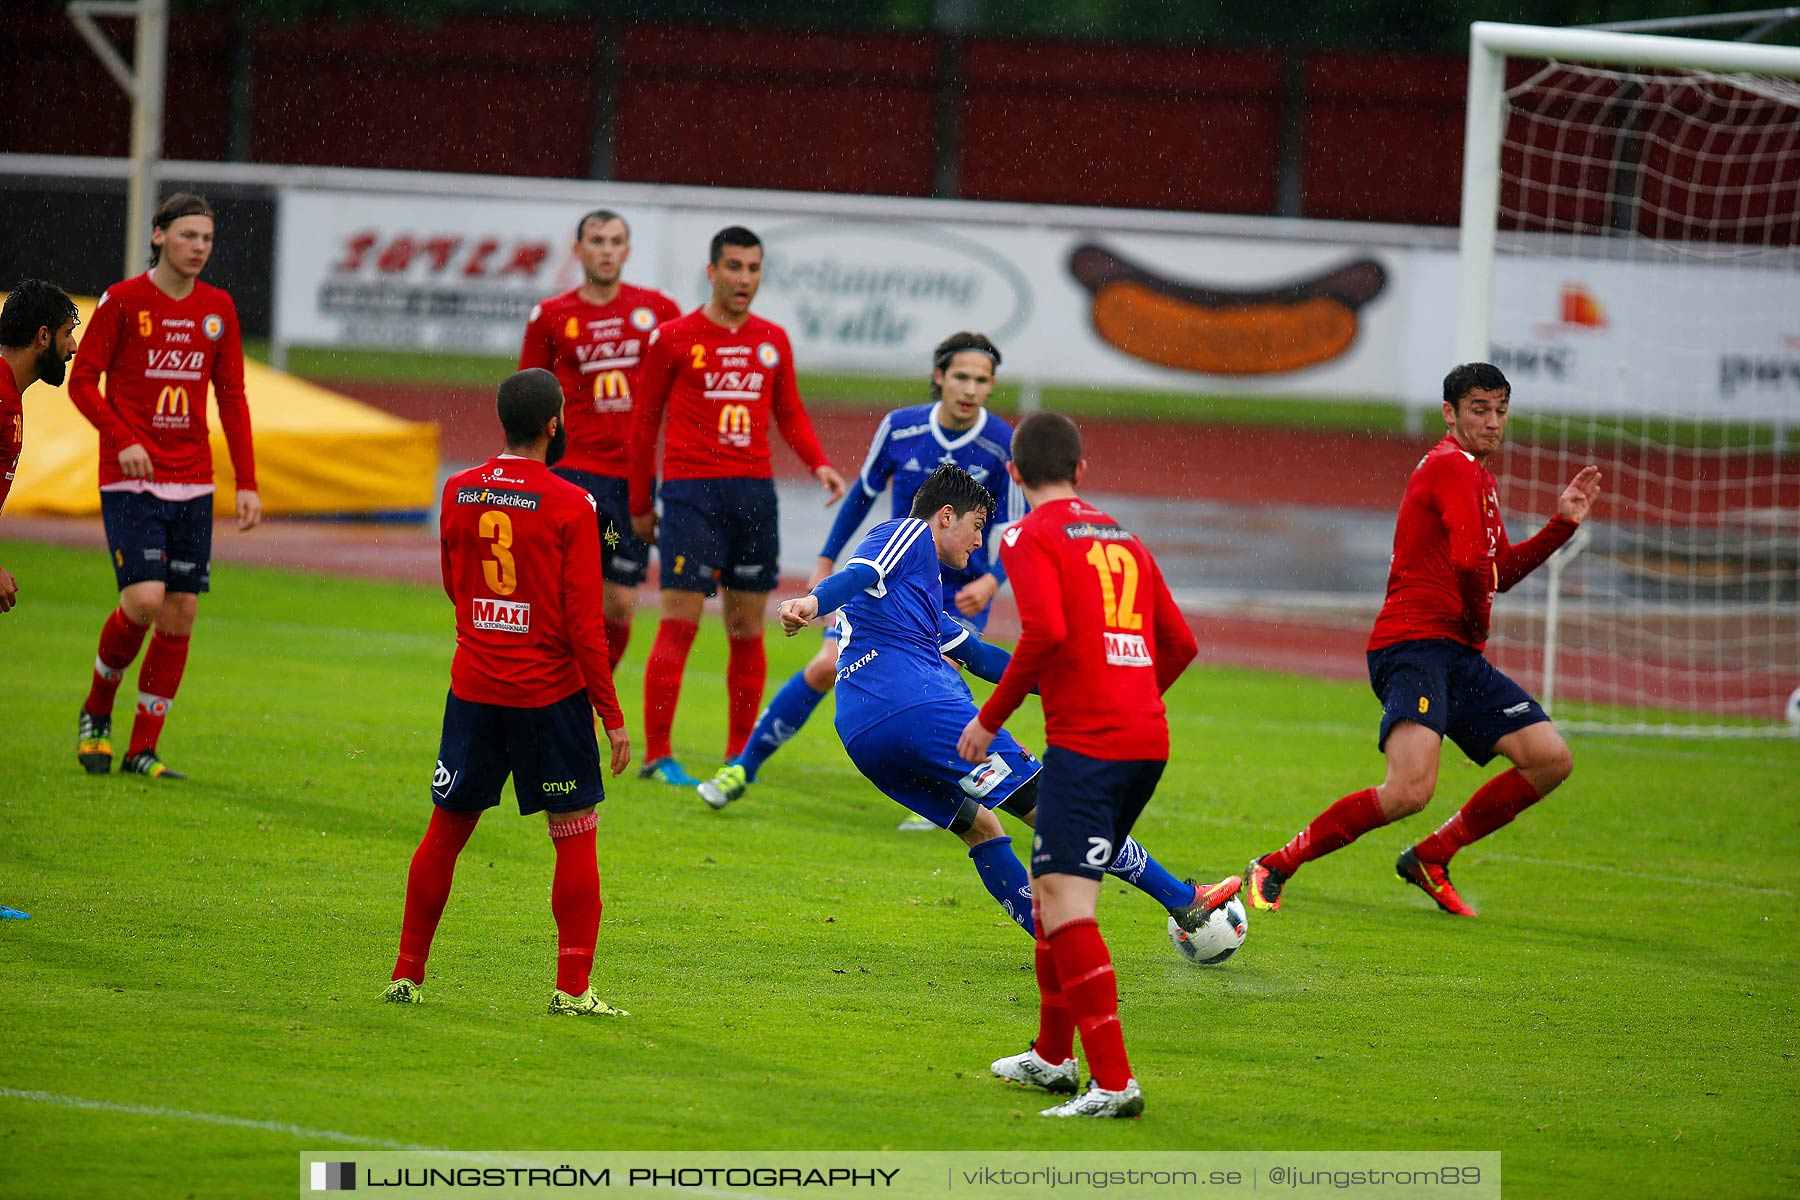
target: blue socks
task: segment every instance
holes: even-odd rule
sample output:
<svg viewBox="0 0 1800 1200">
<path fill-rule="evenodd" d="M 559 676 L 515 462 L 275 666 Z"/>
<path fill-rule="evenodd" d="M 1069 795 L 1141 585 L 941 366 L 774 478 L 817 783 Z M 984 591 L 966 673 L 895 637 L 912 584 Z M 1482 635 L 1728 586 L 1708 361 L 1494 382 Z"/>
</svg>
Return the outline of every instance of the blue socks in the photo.
<svg viewBox="0 0 1800 1200">
<path fill-rule="evenodd" d="M 1035 937 L 1032 912 L 1030 883 L 1024 866 L 1013 851 L 1011 837 L 1003 835 L 978 844 L 969 850 L 969 856 L 974 862 L 983 884 L 1001 907 L 1028 935 Z"/>
<path fill-rule="evenodd" d="M 1174 877 L 1132 838 L 1128 837 L 1107 871 L 1149 895 L 1165 908 L 1184 906 L 1194 902 L 1195 887 Z"/>
<path fill-rule="evenodd" d="M 806 681 L 803 672 L 796 672 L 778 691 L 760 715 L 745 748 L 734 761 L 744 767 L 748 781 L 755 781 L 761 765 L 805 724 L 826 693 L 814 691 Z"/>
</svg>

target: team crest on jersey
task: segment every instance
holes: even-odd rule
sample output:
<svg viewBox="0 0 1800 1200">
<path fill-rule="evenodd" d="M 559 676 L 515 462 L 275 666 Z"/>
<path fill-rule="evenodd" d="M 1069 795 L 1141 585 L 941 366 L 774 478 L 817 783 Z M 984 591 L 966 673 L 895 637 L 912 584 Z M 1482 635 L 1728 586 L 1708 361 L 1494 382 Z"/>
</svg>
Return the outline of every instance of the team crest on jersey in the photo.
<svg viewBox="0 0 1800 1200">
<path fill-rule="evenodd" d="M 202 332 L 210 340 L 216 341 L 221 338 L 224 330 L 223 319 L 219 314 L 206 314 L 201 323 Z"/>
<path fill-rule="evenodd" d="M 780 363 L 780 354 L 772 343 L 765 342 L 758 345 L 756 349 L 756 355 L 759 362 L 767 368 L 774 368 Z"/>
<path fill-rule="evenodd" d="M 1020 526 L 1015 524 L 1009 526 L 1002 535 L 1002 540 L 1005 545 L 1009 547 L 1016 545 L 1020 534 Z"/>
<path fill-rule="evenodd" d="M 656 316 L 652 309 L 645 307 L 639 307 L 630 313 L 629 318 L 630 324 L 641 331 L 651 330 L 656 324 Z"/>
</svg>

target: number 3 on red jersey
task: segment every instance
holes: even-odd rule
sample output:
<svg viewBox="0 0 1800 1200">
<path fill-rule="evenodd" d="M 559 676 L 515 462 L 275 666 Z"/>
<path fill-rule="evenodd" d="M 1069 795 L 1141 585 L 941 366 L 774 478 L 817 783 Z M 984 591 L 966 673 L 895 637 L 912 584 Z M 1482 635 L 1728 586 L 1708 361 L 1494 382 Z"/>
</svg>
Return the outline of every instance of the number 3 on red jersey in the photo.
<svg viewBox="0 0 1800 1200">
<path fill-rule="evenodd" d="M 510 549 L 513 544 L 513 528 L 510 514 L 501 510 L 489 510 L 480 517 L 478 525 L 478 536 L 492 541 L 492 558 L 482 561 L 484 579 L 490 591 L 499 596 L 509 596 L 517 590 L 517 575 L 515 561 Z"/>
</svg>

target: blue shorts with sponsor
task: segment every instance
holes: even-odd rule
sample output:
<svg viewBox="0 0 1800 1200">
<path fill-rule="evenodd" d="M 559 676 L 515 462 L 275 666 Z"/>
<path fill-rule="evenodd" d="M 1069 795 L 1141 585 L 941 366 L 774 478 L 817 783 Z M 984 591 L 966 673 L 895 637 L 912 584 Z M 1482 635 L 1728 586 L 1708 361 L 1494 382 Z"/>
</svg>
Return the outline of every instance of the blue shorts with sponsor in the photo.
<svg viewBox="0 0 1800 1200">
<path fill-rule="evenodd" d="M 105 532 L 119 590 L 139 582 L 154 581 L 163 582 L 168 593 L 203 593 L 209 591 L 213 496 L 209 494 L 182 501 L 163 500 L 150 493 L 102 491 L 100 495 Z"/>
<path fill-rule="evenodd" d="M 447 695 L 438 760 L 431 788 L 435 805 L 455 812 L 477 812 L 498 806 L 505 781 L 511 776 L 520 813 L 576 811 L 602 802 L 604 794 L 593 714 L 585 691 L 576 691 L 558 702 L 537 708 L 518 708 L 463 700 L 452 693 Z"/>
<path fill-rule="evenodd" d="M 1030 864 L 1032 875 L 1071 874 L 1098 880 L 1103 878 L 1155 789 L 1167 764 L 1165 760 L 1103 760 L 1052 745 L 1045 750 L 1037 797 L 1038 807 Z"/>
<path fill-rule="evenodd" d="M 1413 721 L 1451 739 L 1477 766 L 1486 764 L 1495 756 L 1494 743 L 1511 732 L 1550 719 L 1539 704 L 1514 681 L 1495 668 L 1480 652 L 1462 643 L 1444 638 L 1402 642 L 1367 654 L 1371 686 L 1384 707 L 1377 742 L 1383 748 L 1392 728 L 1401 721 Z"/>
<path fill-rule="evenodd" d="M 664 480 L 659 491 L 662 507 L 659 538 L 660 587 L 712 595 L 719 588 L 765 592 L 773 590 L 777 583 L 780 546 L 775 486 L 770 479 L 725 478 L 690 480 Z"/>
<path fill-rule="evenodd" d="M 882 793 L 942 828 L 949 828 L 970 801 L 990 809 L 1000 805 L 1038 776 L 1042 764 L 1003 729 L 995 737 L 987 760 L 971 767 L 955 750 L 963 727 L 977 711 L 972 701 L 965 706 L 937 704 L 908 707 L 853 736 L 844 746 L 855 765 Z"/>
</svg>

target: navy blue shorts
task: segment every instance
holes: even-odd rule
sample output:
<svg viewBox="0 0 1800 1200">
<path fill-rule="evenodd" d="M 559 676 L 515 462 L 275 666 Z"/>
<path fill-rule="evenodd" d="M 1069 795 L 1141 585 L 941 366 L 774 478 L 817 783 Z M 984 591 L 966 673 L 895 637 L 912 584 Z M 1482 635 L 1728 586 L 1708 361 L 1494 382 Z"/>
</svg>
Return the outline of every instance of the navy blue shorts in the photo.
<svg viewBox="0 0 1800 1200">
<path fill-rule="evenodd" d="M 593 713 L 585 691 L 578 691 L 553 704 L 535 708 L 517 708 L 463 700 L 452 693 L 447 695 L 439 755 L 432 785 L 432 797 L 436 806 L 457 812 L 477 812 L 498 806 L 503 785 L 510 774 L 521 814 L 576 811 L 600 803 L 604 795 Z"/>
<path fill-rule="evenodd" d="M 712 595 L 718 587 L 753 592 L 773 591 L 778 579 L 779 539 L 776 494 L 772 479 L 730 478 L 726 479 L 666 480 L 661 485 L 662 510 L 659 539 L 660 587 Z"/>
<path fill-rule="evenodd" d="M 1509 733 L 1550 719 L 1538 703 L 1520 686 L 1489 663 L 1482 654 L 1467 645 L 1447 639 L 1431 639 L 1399 643 L 1367 654 L 1372 689 L 1384 705 L 1377 746 L 1382 748 L 1396 722 L 1413 721 L 1451 739 L 1475 765 L 1484 765 L 1495 757 L 1494 744 Z"/>
<path fill-rule="evenodd" d="M 602 551 L 603 575 L 608 582 L 634 588 L 645 581 L 648 573 L 649 545 L 635 536 L 629 515 L 628 483 L 626 479 L 560 467 L 555 467 L 552 472 L 587 491 L 596 504 Z"/>
<path fill-rule="evenodd" d="M 1102 880 L 1153 793 L 1167 765 L 1165 760 L 1103 760 L 1052 745 L 1045 750 L 1038 792 L 1038 814 L 1030 864 L 1032 875 L 1067 874 Z"/>
<path fill-rule="evenodd" d="M 977 713 L 972 700 L 966 706 L 922 705 L 902 710 L 893 717 L 854 736 L 844 747 L 859 771 L 884 794 L 939 827 L 961 832 L 976 816 L 976 807 L 1004 807 L 1018 793 L 1028 812 L 1033 793 L 1022 790 L 1040 775 L 1041 764 L 1004 729 L 996 735 L 986 762 L 972 766 L 957 754 L 957 741 L 969 718 Z"/>
<path fill-rule="evenodd" d="M 214 496 L 209 494 L 182 501 L 163 500 L 148 492 L 100 492 L 104 528 L 119 590 L 143 581 L 163 581 L 167 593 L 206 593 L 210 587 L 210 562 Z"/>
</svg>

